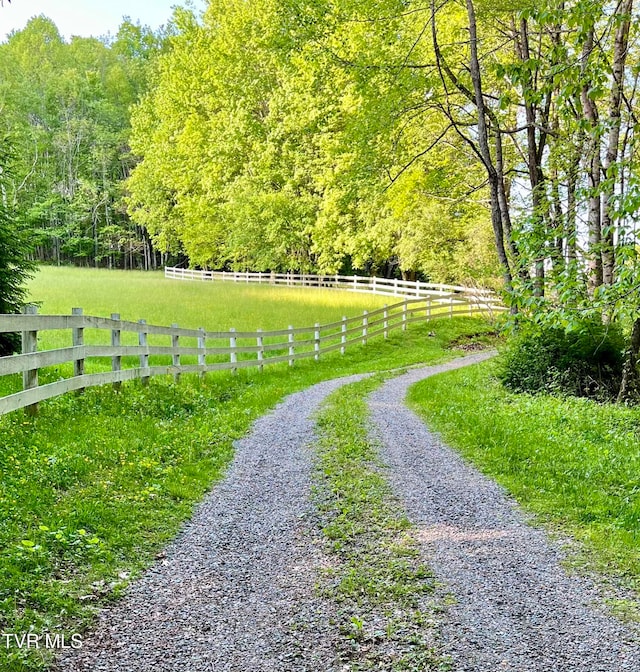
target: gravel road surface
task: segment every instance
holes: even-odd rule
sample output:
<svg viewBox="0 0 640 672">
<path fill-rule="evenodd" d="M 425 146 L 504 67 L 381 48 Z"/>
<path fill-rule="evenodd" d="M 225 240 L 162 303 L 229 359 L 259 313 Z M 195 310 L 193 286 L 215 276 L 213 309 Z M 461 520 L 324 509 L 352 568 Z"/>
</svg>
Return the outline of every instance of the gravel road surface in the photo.
<svg viewBox="0 0 640 672">
<path fill-rule="evenodd" d="M 314 423 L 309 417 L 331 391 L 362 376 L 320 383 L 303 392 L 291 395 L 271 413 L 256 422 L 250 435 L 238 443 L 235 456 L 224 480 L 217 484 L 180 535 L 166 551 L 166 557 L 134 583 L 126 596 L 113 608 L 104 612 L 95 630 L 86 636 L 82 650 L 70 651 L 58 661 L 60 671 L 79 672 L 331 672 L 334 668 L 336 634 L 330 623 L 334 608 L 317 597 L 314 588 L 324 557 L 311 532 L 313 509 L 310 500 Z"/>
<path fill-rule="evenodd" d="M 315 587 L 319 571 L 327 562 L 315 529 L 316 521 L 310 495 L 313 469 L 314 411 L 330 392 L 363 376 L 355 376 L 322 383 L 289 397 L 271 413 L 256 422 L 251 433 L 237 444 L 235 457 L 224 479 L 215 487 L 162 558 L 133 585 L 123 599 L 102 614 L 80 651 L 68 651 L 58 659 L 58 669 L 65 672 L 340 672 L 346 669 L 336 661 L 338 632 L 333 621 L 336 606 L 318 597 Z M 443 647 L 453 658 L 453 672 L 639 672 L 640 651 L 625 628 L 601 609 L 597 592 L 586 579 L 568 577 L 560 566 L 561 552 L 538 530 L 528 525 L 525 517 L 499 487 L 472 468 L 439 441 L 403 403 L 407 386 L 429 375 L 480 361 L 492 353 L 478 353 L 438 366 L 413 370 L 384 384 L 370 399 L 376 438 L 380 442 L 390 481 L 414 522 L 424 559 L 456 602 L 444 614 Z"/>
<path fill-rule="evenodd" d="M 376 438 L 380 443 L 390 482 L 406 506 L 410 520 L 419 527 L 417 533 L 425 560 L 456 602 L 445 614 L 442 648 L 452 656 L 454 672 L 618 672 L 640 671 L 640 647 L 628 630 L 615 619 L 605 614 L 597 589 L 586 579 L 568 576 L 561 566 L 562 551 L 541 531 L 528 525 L 525 517 L 499 486 L 468 465 L 428 430 L 420 419 L 403 404 L 407 389 L 413 383 L 454 366 L 484 359 L 488 354 L 481 353 L 444 365 L 415 370 L 386 383 L 370 397 Z"/>
</svg>

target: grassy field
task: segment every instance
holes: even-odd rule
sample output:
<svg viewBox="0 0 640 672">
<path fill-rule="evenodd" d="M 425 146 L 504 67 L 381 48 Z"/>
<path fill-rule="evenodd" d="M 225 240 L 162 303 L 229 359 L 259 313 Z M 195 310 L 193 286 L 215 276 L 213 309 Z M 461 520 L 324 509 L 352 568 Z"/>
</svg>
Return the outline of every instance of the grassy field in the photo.
<svg viewBox="0 0 640 672">
<path fill-rule="evenodd" d="M 185 328 L 204 328 L 212 331 L 233 328 L 238 330 L 275 329 L 310 326 L 318 322 L 327 323 L 380 307 L 385 303 L 393 303 L 395 299 L 366 294 L 341 291 L 282 287 L 224 282 L 177 281 L 165 279 L 162 272 L 116 271 L 43 266 L 29 285 L 30 300 L 40 303 L 40 312 L 48 314 L 70 314 L 73 307 L 82 307 L 86 314 L 108 317 L 113 313 L 120 313 L 122 319 L 131 320 L 146 319 L 149 324 L 166 325 L 176 323 Z"/>
<path fill-rule="evenodd" d="M 166 378 L 154 378 L 148 387 L 133 383 L 124 385 L 121 394 L 108 387 L 91 389 L 79 396 L 71 394 L 43 403 L 38 417 L 30 418 L 19 412 L 0 418 L 0 599 L 0 627 L 3 632 L 81 632 L 92 619 L 98 607 L 117 597 L 133 576 L 139 573 L 177 532 L 195 504 L 222 474 L 233 453 L 233 441 L 245 433 L 253 420 L 274 406 L 285 394 L 337 375 L 437 361 L 463 353 L 449 348 L 452 342 L 488 332 L 493 328 L 477 319 L 437 320 L 347 351 L 347 355 L 331 354 L 317 363 L 308 359 L 293 366 L 275 365 L 261 374 L 255 369 L 234 376 L 224 373 L 184 377 L 178 386 Z M 193 323 L 181 318 L 181 309 L 218 287 L 168 282 L 158 276 L 130 275 L 62 269 L 45 269 L 32 286 L 34 297 L 42 300 L 44 312 L 66 311 L 78 304 L 89 314 L 107 314 L 116 310 L 128 317 L 144 316 L 160 323 L 175 321 L 190 327 L 202 322 L 191 312 Z M 247 291 L 245 322 L 235 321 L 239 328 L 256 328 L 256 317 L 286 322 L 320 321 L 378 301 L 374 297 L 313 290 L 283 290 L 225 285 L 209 303 L 212 313 L 226 292 L 232 292 L 235 315 L 242 315 L 243 291 Z M 0 647 L 0 670 L 8 672 L 45 668 L 50 661 L 47 651 Z M 228 326 L 219 310 L 216 320 L 203 325 Z M 109 278 L 114 279 L 112 304 L 108 287 Z M 196 291 L 189 303 L 184 297 Z"/>
<path fill-rule="evenodd" d="M 580 553 L 573 557 L 574 562 L 614 576 L 636 592 L 640 589 L 640 409 L 573 398 L 564 399 L 546 395 L 535 396 L 507 393 L 494 376 L 495 361 L 480 365 L 427 379 L 412 388 L 409 401 L 447 441 L 481 469 L 508 489 L 518 501 L 550 526 L 583 542 Z"/>
</svg>

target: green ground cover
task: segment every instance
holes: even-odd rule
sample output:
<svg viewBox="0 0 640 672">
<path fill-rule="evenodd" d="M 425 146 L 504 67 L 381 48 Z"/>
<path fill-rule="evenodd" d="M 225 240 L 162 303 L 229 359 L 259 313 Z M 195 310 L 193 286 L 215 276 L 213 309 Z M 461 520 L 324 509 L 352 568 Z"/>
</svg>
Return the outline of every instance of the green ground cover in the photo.
<svg viewBox="0 0 640 672">
<path fill-rule="evenodd" d="M 449 349 L 450 343 L 493 329 L 478 319 L 459 318 L 438 320 L 409 328 L 408 333 L 394 332 L 387 341 L 380 338 L 347 351 L 345 356 L 333 352 L 317 363 L 308 359 L 293 366 L 275 365 L 260 373 L 256 370 L 241 371 L 235 376 L 220 372 L 205 377 L 184 376 L 179 386 L 165 377 L 153 378 L 147 388 L 138 383 L 125 384 L 119 394 L 110 387 L 89 389 L 82 395 L 70 394 L 42 403 L 38 417 L 28 418 L 21 411 L 0 418 L 0 622 L 2 632 L 78 632 L 90 622 L 98 606 L 116 597 L 129 580 L 147 566 L 166 542 L 174 537 L 194 506 L 221 475 L 232 456 L 233 440 L 245 434 L 253 420 L 274 406 L 285 395 L 327 378 L 358 372 L 389 369 L 422 362 L 435 362 L 463 352 Z M 50 661 L 44 650 L 0 649 L 0 669 L 9 672 L 44 668 Z M 134 292 L 129 299 L 133 315 L 149 315 L 148 305 L 165 303 L 158 314 L 167 315 L 175 294 L 150 289 L 148 293 Z M 260 316 L 283 308 L 277 291 L 271 300 L 261 299 Z M 82 304 L 88 314 L 113 311 L 112 307 L 74 300 L 68 306 Z M 92 284 L 93 271 L 73 271 L 69 276 L 83 286 Z M 60 274 L 48 291 L 65 296 L 68 289 Z M 295 290 L 299 297 L 305 294 L 310 305 L 316 300 L 316 290 Z M 374 297 L 347 295 L 344 301 L 360 301 Z M 243 328 L 258 327 L 247 318 Z M 339 302 L 338 292 L 331 292 L 331 301 Z M 234 302 L 241 303 L 243 294 L 239 290 Z M 310 322 L 323 319 L 316 311 Z M 336 311 L 348 313 L 343 303 Z M 139 296 L 139 311 L 132 303 Z M 60 297 L 57 310 L 65 310 Z M 257 303 L 250 297 L 248 310 Z"/>
<path fill-rule="evenodd" d="M 315 492 L 321 527 L 328 551 L 335 557 L 324 577 L 323 592 L 339 605 L 336 621 L 341 633 L 340 660 L 350 671 L 385 670 L 421 672 L 449 669 L 437 650 L 437 633 L 434 616 L 440 607 L 434 597 L 435 581 L 429 568 L 422 563 L 410 522 L 385 477 L 376 446 L 369 437 L 366 397 L 382 382 L 382 376 L 374 376 L 341 388 L 329 397 L 318 416 L 319 441 Z"/>
<path fill-rule="evenodd" d="M 31 300 L 41 303 L 40 312 L 48 314 L 70 314 L 73 307 L 82 307 L 86 314 L 108 317 L 113 313 L 120 313 L 122 319 L 131 320 L 146 319 L 149 324 L 166 325 L 176 323 L 185 328 L 203 327 L 208 330 L 229 330 L 282 329 L 288 326 L 301 327 L 338 320 L 345 315 L 350 317 L 397 301 L 392 297 L 382 297 L 369 294 L 332 290 L 296 288 L 216 281 L 212 282 L 182 281 L 165 279 L 162 272 L 145 272 L 42 266 L 29 285 Z"/>
<path fill-rule="evenodd" d="M 575 563 L 613 575 L 635 591 L 640 589 L 640 409 L 612 404 L 601 404 L 585 399 L 509 393 L 502 388 L 494 375 L 497 362 L 493 361 L 427 379 L 411 388 L 409 402 L 444 439 L 482 470 L 507 488 L 522 505 L 550 526 L 583 542 L 573 559 Z"/>
</svg>

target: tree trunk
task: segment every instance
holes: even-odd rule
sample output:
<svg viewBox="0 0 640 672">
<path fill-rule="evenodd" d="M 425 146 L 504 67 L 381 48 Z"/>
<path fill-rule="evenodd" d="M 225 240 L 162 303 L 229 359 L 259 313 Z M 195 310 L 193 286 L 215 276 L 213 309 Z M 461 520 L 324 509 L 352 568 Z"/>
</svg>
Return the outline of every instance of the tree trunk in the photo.
<svg viewBox="0 0 640 672">
<path fill-rule="evenodd" d="M 612 70 L 612 84 L 609 109 L 609 133 L 607 150 L 603 167 L 606 180 L 606 189 L 604 193 L 604 206 L 602 226 L 602 249 L 603 283 L 610 285 L 614 283 L 615 267 L 615 254 L 613 230 L 614 212 L 614 205 L 613 201 L 615 178 L 615 165 L 618 159 L 620 137 L 622 90 L 623 86 L 624 72 L 628 50 L 629 33 L 633 0 L 622 0 L 616 15 L 622 18 L 616 32 Z"/>
<path fill-rule="evenodd" d="M 600 191 L 602 163 L 600 149 L 600 132 L 598 126 L 598 111 L 595 103 L 589 95 L 592 83 L 586 79 L 588 62 L 594 47 L 594 28 L 592 27 L 587 34 L 584 42 L 582 54 L 582 71 L 583 81 L 580 99 L 581 99 L 583 117 L 589 123 L 590 133 L 587 154 L 586 167 L 590 194 L 588 208 L 588 257 L 587 261 L 588 275 L 588 290 L 592 294 L 596 288 L 602 285 L 603 279 L 601 244 L 602 237 L 601 220 L 601 195 Z"/>
<path fill-rule="evenodd" d="M 640 350 L 640 316 L 634 320 L 629 346 L 625 354 L 625 358 L 621 383 L 617 399 L 618 404 L 627 401 L 638 389 L 638 373 L 637 366 L 638 354 Z"/>
</svg>

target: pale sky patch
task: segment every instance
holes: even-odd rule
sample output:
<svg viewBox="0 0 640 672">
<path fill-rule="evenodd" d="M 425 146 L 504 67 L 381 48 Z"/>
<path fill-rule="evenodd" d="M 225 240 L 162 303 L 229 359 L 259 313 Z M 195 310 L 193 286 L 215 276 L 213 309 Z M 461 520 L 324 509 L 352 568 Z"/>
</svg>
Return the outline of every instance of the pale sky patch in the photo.
<svg viewBox="0 0 640 672">
<path fill-rule="evenodd" d="M 185 6 L 185 0 L 12 0 L 10 4 L 5 0 L 0 9 L 0 41 L 5 40 L 9 31 L 22 29 L 33 16 L 43 15 L 53 20 L 63 37 L 67 39 L 74 35 L 100 37 L 108 33 L 115 34 L 124 17 L 128 16 L 134 23 L 139 22 L 154 29 L 166 24 L 172 15 L 174 6 Z M 206 0 L 194 0 L 193 5 L 197 11 L 203 10 L 206 4 Z"/>
</svg>

